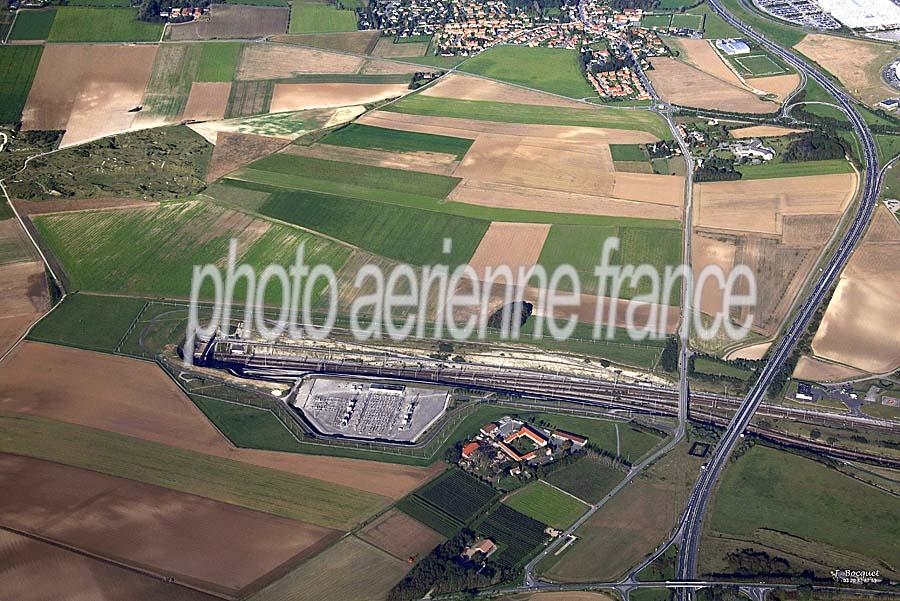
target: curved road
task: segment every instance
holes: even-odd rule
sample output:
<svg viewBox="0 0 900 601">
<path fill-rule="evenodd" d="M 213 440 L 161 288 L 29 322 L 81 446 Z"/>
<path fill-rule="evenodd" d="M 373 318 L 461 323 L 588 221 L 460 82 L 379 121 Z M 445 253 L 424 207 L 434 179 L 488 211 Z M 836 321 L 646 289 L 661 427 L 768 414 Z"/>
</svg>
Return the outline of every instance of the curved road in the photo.
<svg viewBox="0 0 900 601">
<path fill-rule="evenodd" d="M 822 86 L 837 102 L 846 114 L 862 144 L 865 166 L 863 191 L 856 214 L 834 254 L 823 268 L 821 274 L 771 354 L 770 359 L 727 428 L 693 491 L 684 515 L 681 531 L 683 535 L 677 563 L 677 577 L 682 580 L 695 579 L 700 539 L 705 511 L 716 482 L 726 464 L 731 453 L 763 398 L 766 391 L 802 335 L 816 310 L 846 264 L 853 250 L 862 237 L 871 219 L 877 202 L 880 180 L 877 151 L 874 139 L 866 123 L 854 107 L 852 99 L 823 74 L 734 17 L 723 7 L 720 0 L 709 0 L 710 5 L 716 13 L 745 36 L 779 57 Z"/>
</svg>

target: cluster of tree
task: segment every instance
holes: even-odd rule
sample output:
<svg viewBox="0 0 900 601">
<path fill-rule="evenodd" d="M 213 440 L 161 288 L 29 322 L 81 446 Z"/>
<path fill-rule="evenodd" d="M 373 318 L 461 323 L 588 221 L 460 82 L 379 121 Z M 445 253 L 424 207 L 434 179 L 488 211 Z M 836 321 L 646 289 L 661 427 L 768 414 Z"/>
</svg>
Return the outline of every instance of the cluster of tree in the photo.
<svg viewBox="0 0 900 601">
<path fill-rule="evenodd" d="M 819 131 L 805 133 L 798 139 L 792 142 L 784 152 L 783 157 L 784 162 L 794 162 L 839 159 L 844 158 L 847 152 L 841 140 L 836 136 Z"/>
<path fill-rule="evenodd" d="M 489 564 L 483 566 L 460 558 L 464 548 L 475 540 L 475 533 L 464 528 L 459 534 L 438 546 L 427 556 L 417 563 L 404 579 L 395 586 L 388 594 L 387 601 L 408 601 L 420 599 L 430 591 L 434 594 L 439 594 L 462 591 L 469 592 L 495 584 L 510 576 L 509 572 Z"/>
<path fill-rule="evenodd" d="M 410 82 L 408 89 L 415 90 L 433 81 L 439 76 L 443 75 L 443 71 L 429 71 L 425 72 L 418 72 L 414 73 Z"/>
<path fill-rule="evenodd" d="M 785 558 L 771 555 L 765 551 L 758 551 L 747 547 L 727 554 L 725 558 L 728 565 L 730 574 L 739 577 L 756 577 L 760 576 L 770 578 L 796 577 L 798 573 Z M 805 578 L 814 578 L 814 572 L 803 572 L 799 574 Z"/>
<path fill-rule="evenodd" d="M 503 328 L 504 322 L 508 322 L 508 327 L 512 329 L 512 324 L 517 320 L 520 327 L 525 325 L 525 324 L 533 312 L 534 304 L 523 301 L 517 301 L 506 305 L 502 306 L 489 316 L 487 324 L 489 328 L 500 330 Z"/>
<path fill-rule="evenodd" d="M 153 22 L 157 22 L 165 20 L 159 15 L 161 11 L 169 10 L 172 8 L 206 8 L 211 4 L 224 3 L 226 0 L 142 0 L 138 13 L 138 19 L 144 21 Z M 186 18 L 182 20 L 190 20 Z"/>
<path fill-rule="evenodd" d="M 727 361 L 713 355 L 702 353 L 696 353 L 689 358 L 688 370 L 691 377 L 701 380 L 713 382 L 720 382 L 724 381 L 734 384 L 736 392 L 745 390 L 748 382 L 738 378 L 720 374 L 710 374 L 696 370 L 695 365 L 696 359 L 701 358 L 714 363 L 724 366 L 734 367 L 754 372 L 764 363 L 761 361 L 743 359 L 736 359 Z"/>
<path fill-rule="evenodd" d="M 678 371 L 679 349 L 679 344 L 678 340 L 674 335 L 667 338 L 665 347 L 660 358 L 660 365 L 662 369 L 673 374 Z"/>
<path fill-rule="evenodd" d="M 733 181 L 741 179 L 742 174 L 734 168 L 734 164 L 730 161 L 719 157 L 711 157 L 704 160 L 702 166 L 695 170 L 694 180 L 698 182 Z"/>
<path fill-rule="evenodd" d="M 668 158 L 674 155 L 677 147 L 676 142 L 669 140 L 671 141 L 662 141 L 645 145 L 644 147 L 647 151 L 650 159 L 661 158 Z"/>
<path fill-rule="evenodd" d="M 659 0 L 610 0 L 609 4 L 612 9 L 619 11 L 629 9 L 635 9 L 652 10 L 658 7 L 659 3 Z"/>
</svg>

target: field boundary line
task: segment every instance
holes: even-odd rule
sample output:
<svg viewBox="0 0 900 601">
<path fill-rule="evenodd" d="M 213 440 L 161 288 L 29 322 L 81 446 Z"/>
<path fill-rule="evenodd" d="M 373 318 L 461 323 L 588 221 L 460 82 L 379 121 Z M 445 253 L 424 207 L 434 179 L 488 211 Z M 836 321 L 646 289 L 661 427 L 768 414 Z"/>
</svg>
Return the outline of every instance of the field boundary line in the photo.
<svg viewBox="0 0 900 601">
<path fill-rule="evenodd" d="M 114 353 L 120 353 L 122 346 L 135 327 L 139 320 L 150 304 L 150 301 L 146 301 L 141 309 L 132 321 L 125 333 L 120 339 L 114 349 Z"/>
<path fill-rule="evenodd" d="M 592 504 L 584 500 L 569 492 L 564 490 L 544 479 L 541 479 L 537 482 L 541 482 L 554 489 L 582 503 L 589 508 L 593 505 Z"/>
</svg>

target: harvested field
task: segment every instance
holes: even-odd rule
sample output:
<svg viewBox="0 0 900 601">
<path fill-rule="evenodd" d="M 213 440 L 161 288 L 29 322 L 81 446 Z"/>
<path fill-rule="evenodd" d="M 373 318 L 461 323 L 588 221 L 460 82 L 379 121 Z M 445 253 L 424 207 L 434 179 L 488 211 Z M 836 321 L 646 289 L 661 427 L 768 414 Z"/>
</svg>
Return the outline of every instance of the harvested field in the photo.
<svg viewBox="0 0 900 601">
<path fill-rule="evenodd" d="M 800 86 L 801 81 L 799 74 L 788 74 L 769 77 L 753 78 L 746 79 L 746 83 L 751 87 L 777 96 L 779 101 L 783 100 L 790 95 Z"/>
<path fill-rule="evenodd" d="M 309 477 L 393 498 L 402 497 L 442 470 L 441 464 L 423 468 L 324 456 L 304 455 L 236 448 L 216 430 L 199 410 L 155 364 L 65 347 L 28 342 L 20 346 L 8 359 L 0 375 L 0 410 L 42 416 L 75 424 L 97 428 L 202 453 Z M 116 383 L 93 377 L 97 373 L 117 373 Z M 131 391 L 129 395 L 121 395 L 123 388 Z"/>
<path fill-rule="evenodd" d="M 213 150 L 207 175 L 207 181 L 211 182 L 247 164 L 277 151 L 284 147 L 287 142 L 281 139 L 255 135 L 223 131 L 217 134 L 215 146 Z"/>
<path fill-rule="evenodd" d="M 758 360 L 762 358 L 768 350 L 772 343 L 770 342 L 765 342 L 741 348 L 731 352 L 725 356 L 726 360 L 744 359 L 749 360 Z"/>
<path fill-rule="evenodd" d="M 217 39 L 256 38 L 276 34 L 283 34 L 288 30 L 289 8 L 238 5 L 234 4 L 215 4 L 210 7 L 210 17 L 181 24 L 169 24 L 169 39 L 175 41 Z"/>
<path fill-rule="evenodd" d="M 0 564 L 5 567 L 0 573 L 0 589 L 12 599 L 19 601 L 45 601 L 49 599 L 63 599 L 101 601 L 118 601 L 122 599 L 156 599 L 170 601 L 214 601 L 218 598 L 124 568 L 44 542 L 0 529 Z"/>
<path fill-rule="evenodd" d="M 441 78 L 438 82 L 420 93 L 425 96 L 471 100 L 494 101 L 521 104 L 528 104 L 542 106 L 555 106 L 590 109 L 589 105 L 549 94 L 545 94 L 540 92 L 487 79 L 456 73 L 451 73 Z"/>
<path fill-rule="evenodd" d="M 38 215 L 76 211 L 109 210 L 154 206 L 158 204 L 151 201 L 129 198 L 91 198 L 82 200 L 46 201 L 37 201 L 15 200 L 14 204 L 20 212 L 29 215 Z"/>
<path fill-rule="evenodd" d="M 191 124 L 189 127 L 214 145 L 220 133 L 238 133 L 256 135 L 290 141 L 315 130 L 340 125 L 354 119 L 364 111 L 364 107 L 345 107 L 337 109 L 319 109 L 273 114 L 268 114 Z M 239 86 L 241 82 L 234 82 L 232 89 Z"/>
<path fill-rule="evenodd" d="M 358 73 L 365 75 L 411 74 L 424 71 L 428 71 L 429 69 L 420 65 L 399 62 L 386 59 L 368 59 Z"/>
<path fill-rule="evenodd" d="M 367 31 L 306 34 L 289 34 L 272 36 L 270 40 L 277 43 L 285 43 L 358 54 L 370 54 L 379 38 L 380 32 L 376 30 L 365 30 Z"/>
<path fill-rule="evenodd" d="M 817 382 L 838 382 L 860 377 L 865 375 L 865 372 L 843 365 L 833 363 L 809 356 L 804 356 L 800 358 L 794 371 L 792 377 L 796 379 L 811 380 Z"/>
<path fill-rule="evenodd" d="M 154 45 L 53 45 L 46 46 L 23 115 L 23 130 L 66 130 L 61 146 L 66 146 L 131 129 L 137 113 L 127 112 L 140 104 L 151 73 L 157 49 Z"/>
<path fill-rule="evenodd" d="M 0 265 L 0 357 L 4 354 L 27 330 L 38 318 L 50 308 L 44 264 L 39 261 L 27 261 Z"/>
<path fill-rule="evenodd" d="M 881 80 L 881 70 L 886 66 L 899 54 L 895 45 L 814 33 L 806 35 L 794 48 L 813 60 L 839 79 L 852 94 L 871 106 L 888 97 L 896 96 L 896 91 Z"/>
<path fill-rule="evenodd" d="M 358 164 L 451 176 L 454 172 L 459 163 L 454 155 L 421 151 L 415 152 L 392 152 L 370 149 L 356 148 L 324 144 L 318 144 L 313 146 L 292 145 L 284 151 L 296 155 L 335 161 L 344 161 Z"/>
<path fill-rule="evenodd" d="M 680 50 L 679 59 L 727 84 L 743 88 L 742 82 L 722 59 L 708 40 L 699 40 L 683 38 L 669 39 L 676 49 Z"/>
<path fill-rule="evenodd" d="M 855 193 L 858 179 L 856 174 L 836 174 L 822 176 L 701 183 L 696 186 L 694 221 L 695 227 L 707 227 L 775 235 L 783 232 L 783 217 L 794 215 L 836 214 L 843 211 Z"/>
<path fill-rule="evenodd" d="M 276 112 L 366 104 L 373 103 L 390 98 L 401 96 L 408 91 L 408 86 L 404 84 L 367 84 L 345 83 L 313 83 L 309 84 L 281 83 L 276 83 L 270 109 L 271 112 Z"/>
<path fill-rule="evenodd" d="M 306 562 L 282 578 L 248 598 L 248 601 L 321 601 L 327 599 L 346 601 L 368 601 L 385 598 L 389 590 L 404 577 L 412 565 L 388 554 L 372 545 L 353 536 L 349 536 L 317 556 Z"/>
<path fill-rule="evenodd" d="M 501 222 L 492 222 L 476 250 L 469 263 L 482 280 L 485 276 L 486 270 L 490 267 L 495 269 L 501 266 L 509 266 L 514 274 L 518 274 L 520 268 L 525 270 L 537 264 L 551 225 Z"/>
<path fill-rule="evenodd" d="M 326 73 L 336 73 L 341 74 L 356 73 L 362 65 L 365 59 L 358 57 L 321 50 L 281 44 L 253 44 L 245 48 L 237 72 L 237 80 L 289 78 L 301 74 Z"/>
<path fill-rule="evenodd" d="M 763 101 L 756 95 L 742 87 L 728 83 L 704 71 L 673 58 L 656 58 L 652 61 L 654 68 L 647 73 L 654 87 L 663 99 L 679 105 L 746 113 L 762 114 L 775 112 L 779 106 L 775 103 Z"/>
<path fill-rule="evenodd" d="M 900 296 L 900 227 L 881 205 L 877 211 L 875 221 L 860 247 L 855 251 L 841 277 L 812 345 L 816 356 L 872 373 L 879 374 L 893 371 L 900 367 L 900 324 L 896 310 L 897 300 Z M 885 235 L 893 228 L 893 236 Z"/>
<path fill-rule="evenodd" d="M 692 259 L 691 266 L 695 273 L 701 273 L 704 268 L 711 265 L 720 266 L 725 274 L 730 273 L 735 263 L 735 257 L 737 250 L 737 244 L 733 237 L 726 236 L 700 235 L 695 233 L 692 245 Z M 714 316 L 724 312 L 723 296 L 717 282 L 711 279 L 706 281 L 701 293 L 699 309 L 707 315 Z"/>
<path fill-rule="evenodd" d="M 212 120 L 224 118 L 227 107 L 232 84 L 224 82 L 193 82 L 191 89 L 182 117 L 186 120 Z"/>
<path fill-rule="evenodd" d="M 787 128 L 783 127 L 766 125 L 761 125 L 757 126 L 751 126 L 734 129 L 729 132 L 730 136 L 737 139 L 741 139 L 757 137 L 772 137 L 803 133 L 808 130 Z"/>
<path fill-rule="evenodd" d="M 394 38 L 389 36 L 379 38 L 371 54 L 377 56 L 391 58 L 416 57 L 424 56 L 429 46 L 429 42 L 420 42 L 394 43 Z"/>
<path fill-rule="evenodd" d="M 220 591 L 234 593 L 250 585 L 284 563 L 315 553 L 341 534 L 336 531 L 138 482 L 31 458 L 0 454 L 0 481 L 7 492 L 0 501 L 0 523 L 134 566 Z"/>
<path fill-rule="evenodd" d="M 445 537 L 398 510 L 392 509 L 384 514 L 362 529 L 358 534 L 360 538 L 405 561 L 411 558 L 422 558 L 436 546 L 445 540 Z"/>
</svg>

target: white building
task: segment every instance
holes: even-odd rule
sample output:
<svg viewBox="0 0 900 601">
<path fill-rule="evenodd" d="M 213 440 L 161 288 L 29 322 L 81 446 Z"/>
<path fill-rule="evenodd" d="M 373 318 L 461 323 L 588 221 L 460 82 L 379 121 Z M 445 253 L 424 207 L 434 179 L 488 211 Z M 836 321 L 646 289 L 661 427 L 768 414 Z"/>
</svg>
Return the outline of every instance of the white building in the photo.
<svg viewBox="0 0 900 601">
<path fill-rule="evenodd" d="M 751 50 L 748 44 L 741 40 L 737 39 L 721 39 L 716 41 L 717 48 L 729 56 L 736 56 L 750 54 Z"/>
<path fill-rule="evenodd" d="M 900 27 L 900 7 L 891 0 L 817 0 L 821 8 L 846 26 L 853 29 L 865 29 L 869 30 L 892 29 Z"/>
</svg>

